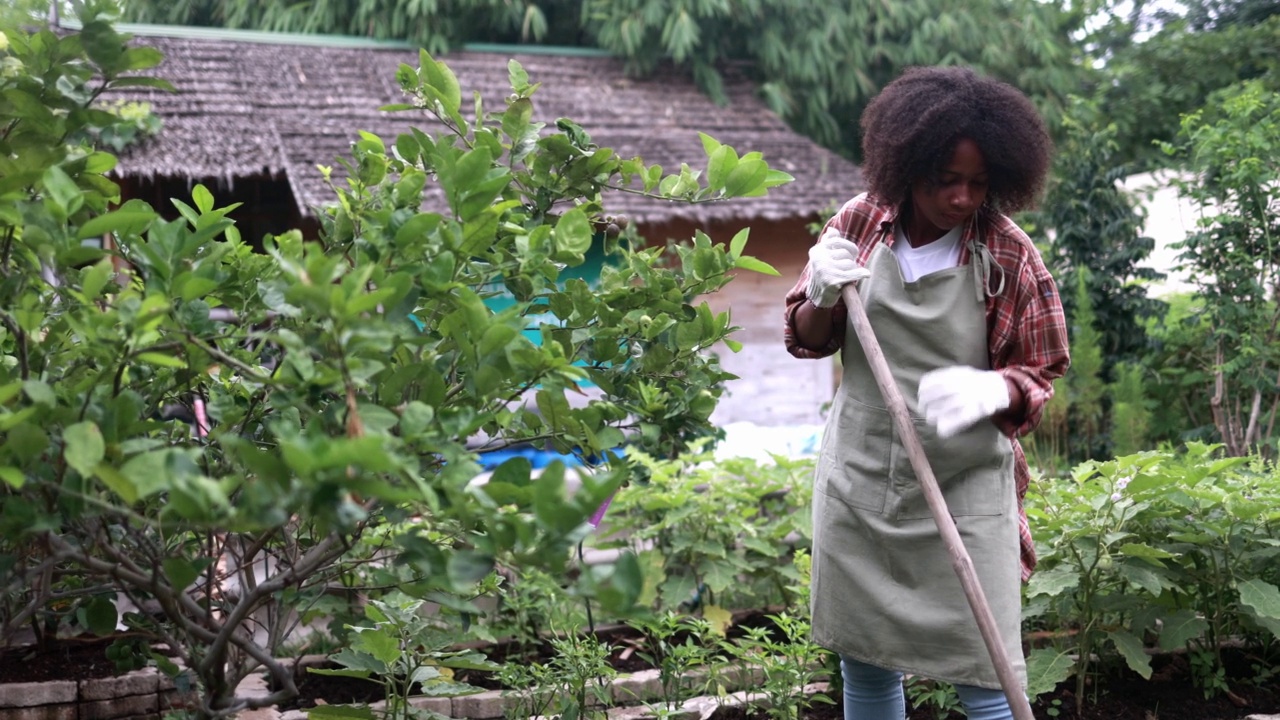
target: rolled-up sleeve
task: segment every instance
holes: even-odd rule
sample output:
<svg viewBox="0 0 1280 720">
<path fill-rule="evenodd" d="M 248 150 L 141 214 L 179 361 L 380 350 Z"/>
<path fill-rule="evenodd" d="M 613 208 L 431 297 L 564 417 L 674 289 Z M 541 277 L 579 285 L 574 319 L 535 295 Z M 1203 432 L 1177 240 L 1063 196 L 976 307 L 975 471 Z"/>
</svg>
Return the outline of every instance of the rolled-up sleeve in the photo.
<svg viewBox="0 0 1280 720">
<path fill-rule="evenodd" d="M 1012 437 L 1026 435 L 1037 427 L 1054 392 L 1053 381 L 1066 373 L 1070 364 L 1069 343 L 1063 309 L 1055 283 L 1037 256 L 1034 261 L 1024 265 L 1016 286 L 1017 295 L 1010 317 L 999 319 L 997 332 L 993 333 L 992 367 L 1000 372 L 1022 392 L 1024 402 L 1018 412 L 1000 414 L 993 418 L 999 428 Z"/>
<path fill-rule="evenodd" d="M 812 349 L 801 346 L 796 338 L 795 315 L 801 305 L 808 302 L 805 290 L 808 280 L 809 268 L 806 264 L 797 283 L 785 296 L 784 327 L 784 341 L 787 351 L 794 357 L 804 359 L 818 359 L 831 356 L 841 349 L 844 339 L 847 315 L 847 310 L 842 299 L 834 306 L 832 316 L 833 330 L 831 339 L 823 348 Z"/>
</svg>

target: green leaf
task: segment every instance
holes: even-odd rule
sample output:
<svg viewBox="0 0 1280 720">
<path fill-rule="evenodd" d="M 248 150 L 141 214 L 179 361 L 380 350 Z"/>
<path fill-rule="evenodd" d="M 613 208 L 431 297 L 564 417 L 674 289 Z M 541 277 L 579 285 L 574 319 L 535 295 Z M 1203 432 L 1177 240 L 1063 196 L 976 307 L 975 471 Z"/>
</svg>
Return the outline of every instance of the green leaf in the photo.
<svg viewBox="0 0 1280 720">
<path fill-rule="evenodd" d="M 126 77 L 122 78 L 117 78 L 111 81 L 110 88 L 115 89 L 131 87 L 147 87 L 159 89 L 169 92 L 177 92 L 177 89 L 168 81 L 160 78 L 150 77 Z"/>
<path fill-rule="evenodd" d="M 155 48 L 144 46 L 136 46 L 125 49 L 122 59 L 122 65 L 119 69 L 125 72 L 143 70 L 158 66 L 164 59 L 163 54 Z"/>
<path fill-rule="evenodd" d="M 116 631 L 118 622 L 118 612 L 113 602 L 104 596 L 94 596 L 84 608 L 86 625 L 93 634 L 100 636 L 108 635 Z"/>
<path fill-rule="evenodd" d="M 744 158 L 733 168 L 725 182 L 725 192 L 727 196 L 734 197 L 746 195 L 759 189 L 763 184 L 768 174 L 768 166 L 763 160 Z"/>
<path fill-rule="evenodd" d="M 343 677 L 359 679 L 370 679 L 372 672 L 368 670 L 344 669 L 335 669 L 308 667 L 307 671 L 313 674 L 326 676 Z"/>
<path fill-rule="evenodd" d="M 1108 637 L 1126 661 L 1130 669 L 1136 672 L 1144 678 L 1149 680 L 1152 674 L 1151 657 L 1145 651 L 1141 640 L 1127 631 L 1117 630 L 1106 633 Z"/>
<path fill-rule="evenodd" d="M 508 78 L 511 88 L 518 93 L 528 88 L 529 84 L 528 74 L 519 62 L 511 58 L 508 62 Z"/>
<path fill-rule="evenodd" d="M 706 155 L 710 157 L 723 147 L 721 143 L 709 135 L 703 132 L 697 132 Z M 736 161 L 736 153 L 735 158 Z"/>
<path fill-rule="evenodd" d="M 92 477 L 95 468 L 103 459 L 105 452 L 103 437 L 98 426 L 90 421 L 85 421 L 69 426 L 64 430 L 63 439 L 65 444 L 64 456 L 68 464 L 84 477 Z"/>
<path fill-rule="evenodd" d="M 455 588 L 462 589 L 470 586 L 487 576 L 492 570 L 494 566 L 494 559 L 490 554 L 467 550 L 456 550 L 449 556 L 447 564 L 447 572 L 450 581 Z"/>
<path fill-rule="evenodd" d="M 1052 648 L 1040 648 L 1031 651 L 1026 660 L 1028 680 L 1027 693 L 1033 699 L 1041 695 L 1054 691 L 1060 683 L 1072 676 L 1076 663 L 1066 651 L 1059 651 Z"/>
<path fill-rule="evenodd" d="M 794 177 L 786 172 L 770 169 L 767 174 L 763 186 L 766 188 L 770 188 L 795 181 Z"/>
<path fill-rule="evenodd" d="M 748 256 L 742 256 L 737 258 L 734 264 L 736 268 L 773 276 L 780 276 L 779 271 L 770 265 L 756 258 Z"/>
<path fill-rule="evenodd" d="M 590 249 L 593 236 L 591 225 L 584 210 L 580 207 L 576 207 L 564 213 L 556 224 L 554 236 L 554 243 L 557 255 L 568 254 L 579 256 L 584 254 Z"/>
<path fill-rule="evenodd" d="M 354 678 L 358 680 L 365 680 L 370 679 L 371 671 L 367 670 L 349 670 L 344 667 L 307 667 L 307 673 L 311 673 L 317 675 L 327 675 L 331 678 Z"/>
<path fill-rule="evenodd" d="M 331 656 L 333 661 L 348 669 L 359 670 L 381 675 L 389 672 L 388 664 L 379 660 L 367 653 L 358 652 L 348 647 Z"/>
<path fill-rule="evenodd" d="M 193 561 L 180 557 L 169 557 L 162 560 L 162 568 L 172 587 L 176 590 L 183 590 L 191 586 L 210 562 L 206 557 Z"/>
<path fill-rule="evenodd" d="M 1159 639 L 1160 648 L 1167 651 L 1172 651 L 1185 647 L 1190 640 L 1200 637 L 1209 627 L 1208 623 L 1191 610 L 1179 610 L 1163 618 L 1163 626 Z"/>
<path fill-rule="evenodd" d="M 500 670 L 502 666 L 495 662 L 490 660 L 480 652 L 468 652 L 438 661 L 441 666 L 457 669 L 492 671 Z"/>
<path fill-rule="evenodd" d="M 196 209 L 202 214 L 207 213 L 213 209 L 214 203 L 214 198 L 208 189 L 202 184 L 197 184 L 192 191 L 192 199 L 195 204 Z"/>
<path fill-rule="evenodd" d="M 1119 547 L 1119 552 L 1127 556 L 1141 559 L 1157 567 L 1163 568 L 1164 564 L 1159 560 L 1166 559 L 1170 559 L 1176 557 L 1173 553 L 1141 543 L 1127 543 Z"/>
<path fill-rule="evenodd" d="M 180 358 L 156 352 L 143 352 L 136 355 L 137 359 L 156 366 L 181 369 L 187 366 L 186 361 Z"/>
<path fill-rule="evenodd" d="M 390 666 L 401 656 L 401 652 L 398 639 L 390 633 L 387 629 L 365 629 L 354 634 L 351 645 L 355 650 L 367 653 L 379 661 Z"/>
<path fill-rule="evenodd" d="M 452 114 L 458 111 L 461 105 L 461 90 L 457 79 L 453 72 L 444 63 L 434 60 L 426 50 L 421 50 L 419 76 L 426 85 L 436 90 L 445 108 L 446 114 Z"/>
<path fill-rule="evenodd" d="M 119 209 L 93 218 L 81 225 L 77 233 L 77 238 L 81 240 L 105 235 L 109 233 L 118 233 L 122 235 L 138 235 L 158 216 L 151 208 L 144 205 L 140 206 L 131 201 Z"/>
<path fill-rule="evenodd" d="M 710 156 L 707 172 L 707 180 L 709 188 L 713 191 L 718 191 L 725 188 L 731 174 L 738 167 L 739 159 L 735 151 L 730 146 L 719 146 Z"/>
<path fill-rule="evenodd" d="M 57 406 L 57 398 L 52 388 L 46 383 L 42 381 L 32 379 L 22 383 L 23 390 L 29 399 L 36 404 L 51 407 Z"/>
<path fill-rule="evenodd" d="M 1159 575 L 1148 568 L 1134 563 L 1123 563 L 1118 569 L 1118 574 L 1132 584 L 1143 589 L 1154 598 L 1159 597 L 1164 587 L 1164 583 Z"/>
<path fill-rule="evenodd" d="M 522 138 L 531 120 L 533 111 L 533 103 L 527 98 L 518 98 L 510 103 L 503 116 L 502 125 L 503 131 L 514 143 Z"/>
<path fill-rule="evenodd" d="M 169 458 L 175 452 L 168 449 L 162 449 L 142 453 L 131 458 L 122 465 L 120 470 L 137 489 L 140 498 L 146 498 L 166 488 L 173 478 L 174 473 Z"/>
<path fill-rule="evenodd" d="M 117 158 L 109 153 L 99 151 L 91 154 L 85 160 L 85 173 L 100 174 L 106 173 L 113 169 L 117 166 L 118 162 Z"/>
<path fill-rule="evenodd" d="M 25 477 L 22 471 L 17 468 L 6 466 L 0 466 L 0 480 L 2 480 L 11 487 L 16 490 L 20 490 L 25 484 Z"/>
<path fill-rule="evenodd" d="M 475 149 L 465 153 L 457 160 L 452 173 L 448 178 L 449 183 L 446 188 L 459 203 L 485 176 L 493 166 L 493 157 L 486 146 L 480 146 Z M 455 205 L 454 210 L 461 215 L 459 206 Z"/>
<path fill-rule="evenodd" d="M 612 584 L 621 594 L 627 606 L 632 605 L 644 590 L 645 579 L 644 574 L 636 557 L 632 552 L 626 552 L 619 556 L 614 565 L 613 573 L 611 578 Z"/>
<path fill-rule="evenodd" d="M 96 300 L 116 271 L 110 257 L 104 257 L 97 263 L 83 270 L 82 274 L 81 291 L 86 300 Z"/>
<path fill-rule="evenodd" d="M 730 243 L 729 253 L 732 258 L 736 259 L 741 257 L 748 241 L 750 229 L 745 227 L 734 235 Z"/>
<path fill-rule="evenodd" d="M 1056 596 L 1061 594 L 1065 591 L 1079 587 L 1079 576 L 1069 569 L 1063 568 L 1040 573 L 1034 573 L 1028 583 L 1026 596 L 1031 597 L 1041 594 Z"/>
<path fill-rule="evenodd" d="M 1280 621 L 1280 589 L 1273 585 L 1257 578 L 1252 578 L 1238 585 L 1241 604 L 1247 606 L 1260 616 Z"/>
<path fill-rule="evenodd" d="M 702 609 L 703 618 L 711 624 L 711 632 L 720 637 L 725 637 L 728 629 L 732 623 L 733 619 L 732 612 L 716 605 L 707 605 Z"/>
<path fill-rule="evenodd" d="M 441 215 L 433 213 L 421 213 L 412 217 L 407 221 L 396 231 L 395 242 L 397 246 L 402 247 L 415 240 L 422 241 L 438 228 L 443 219 Z"/>
<path fill-rule="evenodd" d="M 127 477 L 114 467 L 105 463 L 99 463 L 94 470 L 94 475 L 105 485 L 127 503 L 131 505 L 139 500 L 136 486 Z"/>
<path fill-rule="evenodd" d="M 42 128 L 53 122 L 54 117 L 51 111 L 39 97 L 20 89 L 11 88 L 0 92 L 0 96 L 9 106 L 7 113 L 11 113 L 16 117 L 29 121 Z"/>
<path fill-rule="evenodd" d="M 48 198 L 53 201 L 62 212 L 63 216 L 69 216 L 77 211 L 83 203 L 83 194 L 69 175 L 58 166 L 51 166 L 45 170 L 42 180 Z"/>
</svg>

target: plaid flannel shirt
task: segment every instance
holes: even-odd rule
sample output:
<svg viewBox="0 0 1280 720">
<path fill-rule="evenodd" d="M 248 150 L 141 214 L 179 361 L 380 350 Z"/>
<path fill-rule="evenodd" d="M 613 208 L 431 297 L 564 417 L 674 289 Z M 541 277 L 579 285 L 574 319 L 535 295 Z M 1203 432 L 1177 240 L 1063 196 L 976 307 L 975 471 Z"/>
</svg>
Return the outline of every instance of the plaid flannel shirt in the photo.
<svg viewBox="0 0 1280 720">
<path fill-rule="evenodd" d="M 1020 388 L 1025 402 L 1018 413 L 1006 412 L 993 416 L 993 423 L 1012 440 L 1019 515 L 1020 553 L 1023 581 L 1028 580 L 1037 560 L 1023 504 L 1031 476 L 1026 459 L 1017 438 L 1036 428 L 1053 393 L 1052 380 L 1063 376 L 1070 365 L 1067 329 L 1058 290 L 1038 251 L 1025 233 L 1005 215 L 983 211 L 971 218 L 963 230 L 959 265 L 969 263 L 969 242 L 982 226 L 982 239 L 1005 274 L 1003 291 L 986 298 L 986 315 L 990 366 Z M 833 229 L 859 246 L 858 261 L 865 265 L 877 243 L 892 247 L 899 208 L 865 193 L 848 201 L 824 228 L 823 234 Z M 801 348 L 796 339 L 794 313 L 805 300 L 809 269 L 807 265 L 795 286 L 786 295 L 784 342 L 788 351 L 795 357 L 814 359 L 832 356 L 843 347 L 847 316 L 843 301 L 839 301 L 833 311 L 833 338 L 824 348 Z"/>
</svg>

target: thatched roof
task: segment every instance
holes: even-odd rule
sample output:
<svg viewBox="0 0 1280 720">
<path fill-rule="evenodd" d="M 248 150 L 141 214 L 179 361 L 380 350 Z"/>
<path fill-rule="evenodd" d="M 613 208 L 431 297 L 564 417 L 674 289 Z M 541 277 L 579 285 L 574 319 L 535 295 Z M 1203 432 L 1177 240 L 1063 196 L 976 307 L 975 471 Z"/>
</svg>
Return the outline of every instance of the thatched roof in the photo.
<svg viewBox="0 0 1280 720">
<path fill-rule="evenodd" d="M 163 121 L 161 134 L 121 154 L 120 176 L 218 178 L 230 181 L 263 173 L 286 176 L 303 214 L 334 199 L 315 166 L 337 164 L 361 129 L 379 135 L 389 144 L 411 125 L 432 133 L 433 118 L 416 113 L 380 113 L 379 106 L 406 101 L 393 78 L 401 62 L 417 68 L 417 51 L 405 47 L 333 45 L 273 42 L 263 33 L 202 32 L 199 37 L 167 37 L 162 27 L 128 26 L 137 43 L 156 47 L 166 58 L 151 74 L 172 82 L 178 94 L 131 89 L 129 97 L 146 101 Z M 461 51 L 441 57 L 458 77 L 466 99 L 479 90 L 487 109 L 501 109 L 509 92 L 507 59 L 517 59 L 540 88 L 534 96 L 535 120 L 550 123 L 562 116 L 580 123 L 599 145 L 677 171 L 681 162 L 706 163 L 697 131 L 705 132 L 741 152 L 760 151 L 770 165 L 793 175 L 797 181 L 771 191 L 768 197 L 692 206 L 617 194 L 606 200 L 609 213 L 625 213 L 640 221 L 782 219 L 815 215 L 858 192 L 863 181 L 854 165 L 791 130 L 757 98 L 754 87 L 743 75 L 730 72 L 725 80 L 730 105 L 717 107 L 684 76 L 670 71 L 645 79 L 627 78 L 620 60 L 603 55 L 523 53 L 514 47 L 498 52 Z M 464 117 L 472 103 L 464 98 Z"/>
</svg>

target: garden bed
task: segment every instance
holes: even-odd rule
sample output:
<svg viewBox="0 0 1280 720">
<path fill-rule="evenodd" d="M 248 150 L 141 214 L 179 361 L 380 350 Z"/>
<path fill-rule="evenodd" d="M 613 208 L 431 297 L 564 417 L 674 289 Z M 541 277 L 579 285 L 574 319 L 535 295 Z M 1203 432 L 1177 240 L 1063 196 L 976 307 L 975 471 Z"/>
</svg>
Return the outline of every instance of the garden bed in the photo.
<svg viewBox="0 0 1280 720">
<path fill-rule="evenodd" d="M 1280 678 L 1275 657 L 1240 648 L 1226 648 L 1224 654 L 1228 690 L 1208 698 L 1194 680 L 1192 667 L 1185 653 L 1155 655 L 1150 681 L 1124 668 L 1111 671 L 1089 685 L 1083 714 L 1075 714 L 1075 681 L 1063 683 L 1053 692 L 1040 696 L 1033 705 L 1034 715 L 1042 720 L 1231 720 L 1280 714 Z M 117 677 L 114 665 L 104 656 L 107 643 L 63 638 L 39 653 L 30 648 L 10 648 L 0 652 L 0 687 L 39 684 L 55 689 L 65 686 L 88 687 L 92 679 Z M 382 699 L 380 686 L 363 680 L 302 673 L 299 677 L 300 697 L 280 710 L 301 710 L 317 703 L 373 703 Z M 614 699 L 617 704 L 636 704 L 623 688 L 653 686 L 656 670 L 633 671 L 638 661 L 634 652 L 615 666 L 623 672 L 615 682 Z M 746 720 L 764 716 L 757 707 L 725 705 L 710 716 L 713 720 Z M 121 688 L 137 687 L 142 676 L 150 676 L 147 695 L 159 694 L 163 680 L 151 669 L 126 675 L 114 683 Z M 921 705 L 910 712 L 910 720 L 960 720 L 960 713 L 945 713 L 935 705 Z M 816 704 L 801 716 L 815 720 L 843 717 L 838 696 L 835 705 Z M 617 628 L 604 634 L 619 648 L 632 647 L 633 639 Z M 0 718 L 7 720 L 26 717 L 34 710 L 0 706 Z M 114 717 L 99 698 L 100 717 Z M 491 698 L 472 696 L 468 701 L 474 707 Z M 490 690 L 485 696 L 501 696 L 500 692 Z M 121 707 L 134 707 L 122 700 L 116 703 Z M 70 708 L 60 711 L 69 718 Z M 161 710 L 157 696 L 156 711 Z"/>
<path fill-rule="evenodd" d="M 151 667 L 128 671 L 120 669 L 107 655 L 107 649 L 115 640 L 108 638 L 66 638 L 52 641 L 42 648 L 31 646 L 1 649 L 0 655 L 0 720 L 72 720 L 88 718 L 95 720 L 111 720 L 115 718 L 158 717 L 169 711 L 184 707 L 193 699 L 192 694 L 177 686 L 172 679 Z"/>
</svg>

